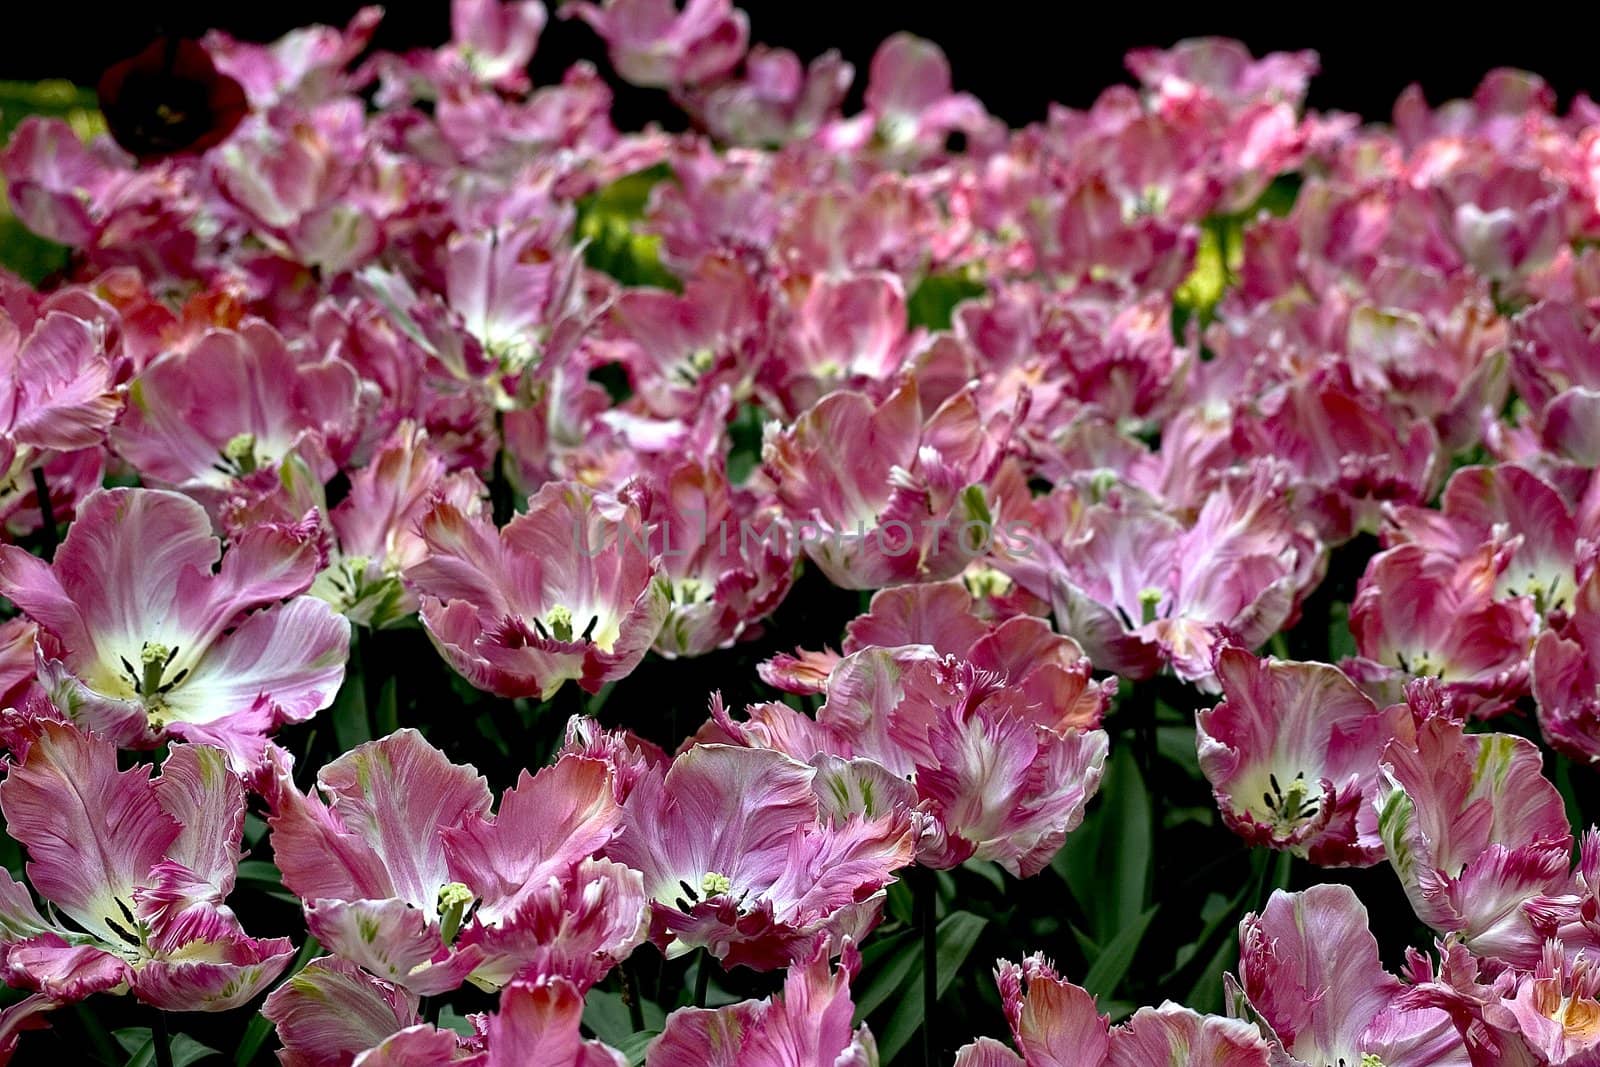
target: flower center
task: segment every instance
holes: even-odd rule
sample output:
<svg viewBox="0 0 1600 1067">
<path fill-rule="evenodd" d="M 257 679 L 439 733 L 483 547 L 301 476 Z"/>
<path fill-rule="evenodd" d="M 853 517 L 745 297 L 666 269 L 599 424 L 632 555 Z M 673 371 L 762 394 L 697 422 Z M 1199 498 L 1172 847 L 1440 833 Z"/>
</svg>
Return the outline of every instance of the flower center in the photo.
<svg viewBox="0 0 1600 1067">
<path fill-rule="evenodd" d="M 1153 587 L 1147 587 L 1139 591 L 1138 595 L 1141 611 L 1141 625 L 1147 625 L 1155 621 L 1157 616 L 1157 610 L 1164 595 L 1161 589 Z"/>
<path fill-rule="evenodd" d="M 459 882 L 449 882 L 439 889 L 436 906 L 440 916 L 440 929 L 442 942 L 447 946 L 452 944 L 469 909 L 475 898 L 467 886 Z"/>
<path fill-rule="evenodd" d="M 258 469 L 259 461 L 256 451 L 256 438 L 253 433 L 245 432 L 236 435 L 225 444 L 221 454 L 223 461 L 226 466 L 225 472 L 241 476 L 250 474 Z"/>
<path fill-rule="evenodd" d="M 1005 574 L 991 567 L 977 567 L 967 570 L 963 576 L 970 594 L 975 598 L 980 599 L 1005 596 L 1013 587 L 1015 583 Z"/>
<path fill-rule="evenodd" d="M 534 624 L 545 638 L 553 635 L 555 640 L 566 642 L 572 640 L 572 625 L 573 617 L 570 609 L 563 605 L 558 604 L 551 608 L 546 614 L 543 620 L 536 618 Z"/>
<path fill-rule="evenodd" d="M 162 703 L 162 698 L 184 679 L 189 672 L 188 668 L 179 669 L 168 681 L 165 674 L 180 650 L 177 646 L 169 647 L 159 642 L 147 641 L 141 647 L 138 667 L 125 657 L 119 657 L 126 678 L 139 697 L 149 706 L 153 707 Z"/>
<path fill-rule="evenodd" d="M 1401 652 L 1396 652 L 1397 663 L 1401 670 L 1418 677 L 1426 677 L 1430 676 L 1442 678 L 1444 671 L 1443 662 L 1435 662 L 1429 650 L 1424 650 L 1413 657 Z"/>
<path fill-rule="evenodd" d="M 671 598 L 674 602 L 684 605 L 696 604 L 710 599 L 714 591 L 712 584 L 693 577 L 686 577 L 671 584 L 670 588 Z"/>
<path fill-rule="evenodd" d="M 707 872 L 701 877 L 698 887 L 685 880 L 679 880 L 678 887 L 682 892 L 671 901 L 677 909 L 686 913 L 699 904 L 712 897 L 730 893 L 733 887 L 730 877 L 718 872 Z"/>
<path fill-rule="evenodd" d="M 1314 816 L 1320 807 L 1320 797 L 1312 785 L 1305 780 L 1304 772 L 1298 772 L 1286 789 L 1282 787 L 1275 774 L 1269 774 L 1270 790 L 1263 793 L 1263 802 L 1272 818 L 1275 828 L 1286 831 L 1291 830 Z"/>
</svg>

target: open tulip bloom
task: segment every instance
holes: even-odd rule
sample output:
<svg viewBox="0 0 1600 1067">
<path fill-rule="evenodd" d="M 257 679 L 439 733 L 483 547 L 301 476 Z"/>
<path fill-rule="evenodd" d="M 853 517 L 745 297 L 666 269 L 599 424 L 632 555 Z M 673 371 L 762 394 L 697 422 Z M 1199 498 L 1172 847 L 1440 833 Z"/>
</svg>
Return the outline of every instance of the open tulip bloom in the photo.
<svg viewBox="0 0 1600 1067">
<path fill-rule="evenodd" d="M 169 736 L 211 743 L 230 751 L 241 770 L 258 760 L 266 739 L 280 724 L 306 719 L 331 703 L 343 676 L 351 628 L 322 602 L 304 595 L 320 563 L 313 528 L 306 524 L 258 526 L 223 551 L 203 507 L 183 495 L 160 490 L 112 489 L 90 496 L 50 566 L 12 545 L 0 546 L 0 591 L 39 622 L 37 654 L 40 681 L 59 713 L 123 746 L 148 747 Z"/>
<path fill-rule="evenodd" d="M 801 54 L 756 40 L 769 27 L 725 0 L 450 0 L 448 42 L 389 52 L 378 7 L 261 44 L 214 32 L 142 43 L 99 81 L 99 112 L 60 87 L 0 89 L 0 899 L 0 1061 L 182 1065 L 222 1051 L 245 1067 L 1097 1067 L 1598 1067 L 1600 1024 L 1600 106 L 1523 70 L 1490 70 L 1470 97 L 1438 104 L 1412 85 L 1378 123 L 1306 106 L 1320 58 L 1205 36 L 1128 54 L 1129 81 L 1015 130 L 986 108 L 936 42 L 895 32 L 870 53 Z M 629 129 L 641 92 L 684 120 Z M 546 78 L 558 38 L 592 54 Z"/>
</svg>

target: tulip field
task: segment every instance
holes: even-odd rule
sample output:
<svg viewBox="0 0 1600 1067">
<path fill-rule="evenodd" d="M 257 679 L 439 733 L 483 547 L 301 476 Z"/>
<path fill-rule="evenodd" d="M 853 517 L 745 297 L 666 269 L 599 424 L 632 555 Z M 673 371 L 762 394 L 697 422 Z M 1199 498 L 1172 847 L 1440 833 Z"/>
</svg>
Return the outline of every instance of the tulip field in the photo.
<svg viewBox="0 0 1600 1067">
<path fill-rule="evenodd" d="M 1413 85 L 1381 116 L 1308 109 L 1319 57 L 1202 37 L 1129 52 L 1126 82 L 1019 129 L 990 114 L 933 41 L 898 32 L 861 64 L 762 45 L 730 0 L 452 0 L 446 44 L 400 52 L 375 46 L 381 10 L 258 44 L 222 33 L 157 39 L 86 88 L 0 84 L 0 1063 L 144 1067 L 1595 1067 L 1600 1064 L 1600 148 L 1600 105 L 1516 69 L 1487 70 L 1471 98 L 1440 102 Z M 542 34 L 560 19 L 595 48 L 549 84 L 528 76 Z M 674 122 L 623 122 L 618 87 L 654 95 Z"/>
</svg>

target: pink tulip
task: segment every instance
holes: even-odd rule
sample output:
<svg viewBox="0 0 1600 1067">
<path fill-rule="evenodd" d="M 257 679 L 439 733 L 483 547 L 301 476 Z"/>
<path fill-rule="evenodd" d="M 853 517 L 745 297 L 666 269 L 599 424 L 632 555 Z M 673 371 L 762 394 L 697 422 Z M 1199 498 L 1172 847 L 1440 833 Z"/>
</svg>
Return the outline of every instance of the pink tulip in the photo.
<svg viewBox="0 0 1600 1067">
<path fill-rule="evenodd" d="M 484 515 L 469 516 L 448 501 L 438 502 L 420 523 L 428 555 L 405 572 L 406 583 L 420 596 L 422 621 L 445 659 L 473 684 L 504 696 L 551 696 L 570 678 L 591 692 L 634 669 L 656 638 L 670 606 L 668 588 L 635 504 L 596 493 L 576 483 L 551 482 L 529 501 L 528 510 L 497 531 Z"/>
<path fill-rule="evenodd" d="M 575 16 L 585 20 L 606 43 L 611 61 L 623 78 L 635 85 L 651 87 L 689 86 L 714 80 L 730 71 L 742 59 L 748 43 L 748 19 L 743 11 L 733 8 L 728 0 L 691 0 L 680 10 L 675 0 L 606 0 L 602 3 L 578 3 L 562 13 L 567 17 Z"/>
<path fill-rule="evenodd" d="M 863 1025 L 851 1028 L 853 1006 L 848 985 L 860 967 L 860 954 L 853 943 L 845 941 L 837 971 L 831 965 L 826 939 L 818 942 L 814 950 L 800 954 L 786 976 L 783 993 L 760 1001 L 748 1000 L 715 1010 L 687 1008 L 672 1012 L 661 1035 L 650 1044 L 645 1061 L 648 1067 L 811 1067 L 815 1064 L 828 1064 L 832 1067 L 868 1067 L 877 1062 L 877 1047 L 871 1032 Z"/>
<path fill-rule="evenodd" d="M 115 745 L 66 723 L 44 720 L 24 721 L 11 712 L 5 727 L 14 760 L 0 788 L 0 804 L 9 834 L 29 850 L 28 879 L 53 910 L 49 919 L 41 916 L 25 886 L 6 877 L 0 885 L 4 935 L 0 940 L 0 971 L 8 985 L 31 991 L 37 997 L 6 1010 L 15 1019 L 106 991 L 130 991 L 145 1003 L 167 1011 L 227 1011 L 247 1003 L 288 965 L 294 949 L 286 938 L 256 939 L 248 936 L 224 901 L 235 885 L 245 807 L 245 787 L 221 750 L 201 745 L 174 745 L 154 780 L 149 765 L 119 771 Z M 56 910 L 74 925 L 65 927 L 54 917 Z M 0 1017 L 0 1034 L 8 1030 L 8 1020 Z"/>
<path fill-rule="evenodd" d="M 1372 865 L 1384 857 L 1373 803 L 1378 787 L 1378 758 L 1390 740 L 1410 734 L 1412 716 L 1404 706 L 1382 710 L 1333 666 L 1256 658 L 1236 645 L 1220 648 L 1215 669 L 1225 701 L 1198 714 L 1200 767 L 1211 782 L 1225 822 L 1248 841 L 1295 852 L 1323 866 Z"/>
<path fill-rule="evenodd" d="M 0 589 L 37 622 L 39 683 L 66 715 L 122 746 L 151 747 L 169 735 L 226 747 L 241 770 L 254 765 L 269 734 L 283 723 L 303 721 L 330 704 L 343 679 L 350 625 L 317 599 L 303 596 L 320 564 L 311 525 L 263 525 L 238 538 L 224 554 L 203 508 L 184 496 L 161 490 L 113 489 L 89 497 L 50 565 L 13 546 L 0 546 Z"/>
<path fill-rule="evenodd" d="M 832 940 L 863 936 L 879 919 L 892 872 L 910 863 L 914 839 L 911 816 L 902 806 L 833 808 L 820 770 L 772 750 L 714 744 L 693 746 L 637 783 L 622 806 L 621 828 L 605 855 L 643 873 L 645 892 L 652 901 L 650 938 L 671 958 L 703 946 L 725 965 L 770 970 L 800 960 L 818 934 Z"/>
<path fill-rule="evenodd" d="M 600 761 L 570 756 L 534 775 L 524 773 L 491 815 L 489 787 L 470 767 L 455 766 L 411 729 L 354 749 L 318 772 L 318 784 L 327 801 L 297 792 L 283 766 L 272 771 L 269 793 L 273 850 L 285 884 L 304 904 L 308 926 L 321 943 L 380 979 L 424 996 L 455 989 L 468 979 L 494 989 L 526 969 L 566 977 L 586 990 L 645 937 L 646 899 L 638 873 L 593 855 L 617 834 L 620 817 L 608 768 Z"/>
<path fill-rule="evenodd" d="M 988 1038 L 964 1047 L 956 1056 L 955 1067 L 1144 1067 L 1158 1063 L 1184 1067 L 1268 1067 L 1270 1048 L 1255 1027 L 1242 1020 L 1198 1014 L 1169 1001 L 1158 1009 L 1141 1008 L 1124 1024 L 1110 1027 L 1108 1017 L 1099 1013 L 1094 997 L 1080 987 L 1064 980 L 1044 957 L 1036 955 L 1016 964 L 1001 960 L 995 969 L 1003 1006 L 1019 1054 Z"/>
</svg>

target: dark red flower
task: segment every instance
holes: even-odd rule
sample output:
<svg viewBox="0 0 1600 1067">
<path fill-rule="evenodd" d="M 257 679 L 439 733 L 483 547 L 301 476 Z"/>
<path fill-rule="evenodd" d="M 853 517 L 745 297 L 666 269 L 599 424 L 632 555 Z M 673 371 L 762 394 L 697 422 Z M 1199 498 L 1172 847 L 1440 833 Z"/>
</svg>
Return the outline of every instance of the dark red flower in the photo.
<svg viewBox="0 0 1600 1067">
<path fill-rule="evenodd" d="M 120 146 L 143 161 L 204 150 L 223 141 L 247 114 L 249 104 L 238 81 L 218 72 L 208 53 L 195 40 L 159 37 L 142 52 L 107 69 L 98 86 L 99 101 L 111 134 Z"/>
</svg>

